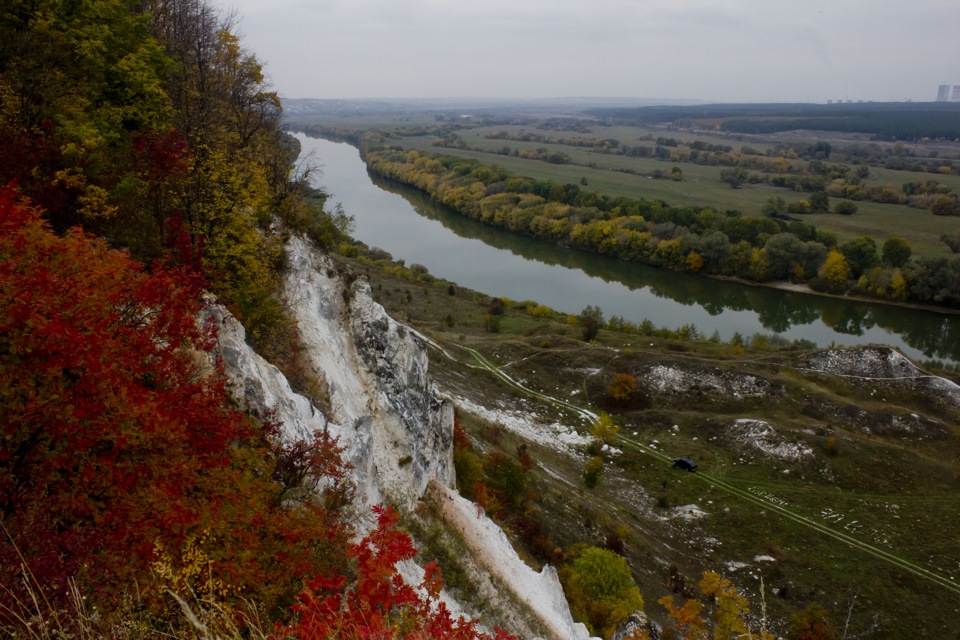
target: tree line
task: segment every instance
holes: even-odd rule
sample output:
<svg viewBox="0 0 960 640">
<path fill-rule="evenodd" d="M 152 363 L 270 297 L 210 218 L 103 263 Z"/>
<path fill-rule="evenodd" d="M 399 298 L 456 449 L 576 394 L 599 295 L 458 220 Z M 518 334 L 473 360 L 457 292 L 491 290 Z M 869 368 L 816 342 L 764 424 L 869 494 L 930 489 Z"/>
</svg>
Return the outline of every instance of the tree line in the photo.
<svg viewBox="0 0 960 640">
<path fill-rule="evenodd" d="M 0 13 L 0 405 L 0 632 L 13 637 L 104 637 L 130 633 L 184 637 L 190 631 L 172 591 L 192 608 L 189 618 L 207 625 L 202 634 L 295 638 L 385 637 L 403 633 L 416 637 L 493 638 L 472 623 L 454 618 L 437 599 L 442 582 L 434 566 L 419 590 L 398 587 L 398 563 L 415 555 L 409 536 L 397 530 L 397 514 L 380 508 L 373 532 L 354 541 L 353 487 L 336 443 L 319 432 L 290 439 L 271 415 L 251 415 L 237 408 L 221 366 L 209 364 L 217 326 L 198 322 L 204 291 L 211 291 L 243 321 L 249 339 L 287 374 L 293 385 L 322 406 L 321 380 L 303 366 L 295 326 L 280 299 L 284 233 L 303 231 L 329 244 L 341 237 L 348 221 L 321 213 L 322 193 L 306 189 L 307 173 L 294 167 L 300 149 L 279 129 L 280 103 L 265 81 L 261 65 L 236 35 L 234 19 L 205 0 L 11 0 Z"/>
<path fill-rule="evenodd" d="M 586 114 L 614 122 L 641 124 L 672 123 L 677 126 L 688 126 L 702 122 L 707 123 L 711 128 L 719 124 L 723 131 L 742 133 L 767 133 L 802 129 L 870 133 L 882 140 L 914 140 L 925 138 L 960 139 L 960 110 L 956 105 L 947 103 L 869 103 L 839 104 L 722 104 L 687 106 L 657 106 L 633 108 L 600 108 L 585 110 Z"/>
<path fill-rule="evenodd" d="M 809 284 L 813 289 L 854 293 L 889 300 L 956 307 L 960 302 L 960 258 L 911 258 L 909 246 L 901 239 L 879 246 L 872 238 L 859 238 L 840 244 L 834 235 L 799 221 L 746 217 L 736 211 L 721 212 L 709 208 L 673 207 L 662 201 L 613 197 L 582 189 L 576 184 L 562 184 L 515 175 L 500 167 L 483 165 L 479 161 L 378 146 L 376 137 L 368 139 L 364 158 L 373 173 L 422 189 L 438 202 L 478 221 L 573 247 L 636 262 L 693 273 L 728 276 L 756 282 L 790 280 Z"/>
</svg>

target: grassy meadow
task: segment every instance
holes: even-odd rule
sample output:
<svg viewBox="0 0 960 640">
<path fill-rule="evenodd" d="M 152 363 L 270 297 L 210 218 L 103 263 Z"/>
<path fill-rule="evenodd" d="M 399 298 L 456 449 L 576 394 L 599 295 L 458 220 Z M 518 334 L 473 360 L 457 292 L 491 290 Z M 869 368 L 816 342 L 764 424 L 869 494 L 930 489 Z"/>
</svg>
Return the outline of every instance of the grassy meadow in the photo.
<svg viewBox="0 0 960 640">
<path fill-rule="evenodd" d="M 736 209 L 748 216 L 761 216 L 762 207 L 770 198 L 781 197 L 788 203 L 807 198 L 808 194 L 765 184 L 745 184 L 736 190 L 721 181 L 721 173 L 726 167 L 593 152 L 590 148 L 554 143 L 493 139 L 485 136 L 505 131 L 511 135 L 525 133 L 568 139 L 613 138 L 628 146 L 646 145 L 653 149 L 657 137 L 673 138 L 687 143 L 695 141 L 732 146 L 735 152 L 745 145 L 763 151 L 774 146 L 774 142 L 749 139 L 744 135 L 730 136 L 698 132 L 693 133 L 654 128 L 590 125 L 588 133 L 540 128 L 535 125 L 496 125 L 460 129 L 455 131 L 471 149 L 437 147 L 435 135 L 405 136 L 389 141 L 405 148 L 475 159 L 488 164 L 496 164 L 518 174 L 564 183 L 581 184 L 583 189 L 594 190 L 607 195 L 661 200 L 676 206 L 710 207 L 720 210 Z M 854 215 L 818 214 L 800 215 L 796 218 L 837 234 L 840 243 L 866 234 L 874 239 L 879 246 L 890 237 L 905 237 L 916 256 L 946 257 L 952 255 L 939 236 L 960 229 L 960 219 L 953 216 L 935 216 L 927 209 L 919 209 L 899 204 L 884 204 L 865 201 L 857 201 L 858 212 Z M 892 185 L 898 190 L 906 182 L 936 180 L 960 193 L 960 175 L 947 175 L 894 170 L 872 165 L 863 183 L 864 188 Z M 547 153 L 566 153 L 570 158 L 570 164 L 553 164 L 537 159 L 527 159 L 498 153 L 505 145 L 518 152 L 545 149 Z M 647 177 L 657 169 L 668 173 L 675 165 L 683 171 L 683 181 Z M 840 199 L 830 198 L 832 208 Z M 805 164 L 795 159 L 792 164 Z"/>
</svg>

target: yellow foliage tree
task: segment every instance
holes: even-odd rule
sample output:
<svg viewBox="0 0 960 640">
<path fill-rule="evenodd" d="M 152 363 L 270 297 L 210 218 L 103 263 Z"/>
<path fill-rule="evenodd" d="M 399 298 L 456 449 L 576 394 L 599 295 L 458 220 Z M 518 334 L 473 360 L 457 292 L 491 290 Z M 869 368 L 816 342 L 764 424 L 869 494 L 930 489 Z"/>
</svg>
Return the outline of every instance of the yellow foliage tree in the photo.
<svg viewBox="0 0 960 640">
<path fill-rule="evenodd" d="M 615 440 L 619 433 L 620 427 L 614 423 L 609 414 L 605 413 L 601 413 L 593 425 L 591 431 L 591 435 L 606 444 L 610 444 Z"/>
<path fill-rule="evenodd" d="M 759 640 L 773 640 L 774 636 L 762 628 L 758 631 L 751 631 L 747 621 L 750 611 L 748 601 L 727 579 L 712 571 L 706 571 L 698 584 L 703 601 L 710 603 L 707 607 L 699 600 L 690 599 L 681 607 L 675 607 L 673 596 L 666 596 L 658 601 L 666 608 L 668 617 L 685 640 L 733 640 L 743 637 L 750 637 Z M 649 640 L 649 635 L 644 631 L 634 640 Z"/>
<path fill-rule="evenodd" d="M 623 557 L 609 550 L 595 547 L 587 547 L 574 554 L 573 564 L 561 567 L 560 578 L 575 618 L 586 623 L 592 632 L 610 637 L 619 621 L 634 611 L 642 610 L 644 606 L 643 598 L 633 579 L 629 566 Z"/>
<path fill-rule="evenodd" d="M 850 278 L 850 268 L 845 257 L 840 252 L 835 249 L 831 249 L 818 276 L 832 285 L 841 286 Z"/>
</svg>

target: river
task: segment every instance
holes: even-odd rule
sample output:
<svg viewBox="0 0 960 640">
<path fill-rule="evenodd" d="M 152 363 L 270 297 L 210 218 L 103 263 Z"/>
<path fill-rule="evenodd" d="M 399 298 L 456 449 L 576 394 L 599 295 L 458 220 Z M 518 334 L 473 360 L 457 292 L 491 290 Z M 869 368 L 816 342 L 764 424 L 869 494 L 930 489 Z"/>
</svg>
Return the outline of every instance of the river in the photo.
<svg viewBox="0 0 960 640">
<path fill-rule="evenodd" d="M 747 338 L 755 333 L 777 334 L 787 339 L 807 339 L 821 346 L 875 344 L 891 345 L 914 359 L 934 358 L 948 363 L 960 363 L 960 316 L 845 300 L 710 279 L 624 262 L 569 249 L 477 223 L 437 204 L 420 191 L 369 175 L 355 146 L 295 134 L 302 146 L 302 159 L 310 154 L 323 172 L 311 180 L 331 194 L 330 203 L 341 203 L 345 211 L 355 218 L 354 238 L 379 248 L 410 264 L 422 264 L 434 275 L 478 291 L 515 300 L 532 300 L 558 310 L 576 314 L 589 304 L 601 307 L 607 319 L 615 315 L 637 323 L 647 318 L 658 327 L 676 328 L 691 323 L 705 336 L 716 332 L 726 341 L 737 331 Z"/>
</svg>

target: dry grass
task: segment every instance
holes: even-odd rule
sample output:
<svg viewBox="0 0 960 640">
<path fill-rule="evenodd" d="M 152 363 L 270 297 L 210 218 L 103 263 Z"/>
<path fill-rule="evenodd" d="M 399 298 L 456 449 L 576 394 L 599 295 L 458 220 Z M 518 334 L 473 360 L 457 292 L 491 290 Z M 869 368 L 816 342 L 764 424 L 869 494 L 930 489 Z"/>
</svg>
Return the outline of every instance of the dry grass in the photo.
<svg viewBox="0 0 960 640">
<path fill-rule="evenodd" d="M 149 614 L 136 585 L 127 593 L 120 608 L 107 614 L 101 613 L 95 604 L 91 604 L 73 580 L 67 581 L 68 596 L 66 605 L 56 605 L 47 598 L 27 567 L 21 564 L 21 580 L 26 596 L 19 596 L 8 586 L 0 585 L 11 604 L 0 603 L 0 636 L 20 640 L 90 640 L 104 638 L 119 640 L 140 640 L 162 638 L 181 640 L 207 640 L 222 639 L 267 640 L 272 624 L 262 619 L 256 605 L 248 602 L 241 612 L 228 608 L 219 603 L 197 597 L 193 594 L 185 598 L 168 591 L 169 596 L 178 604 L 180 616 L 164 620 Z"/>
</svg>

